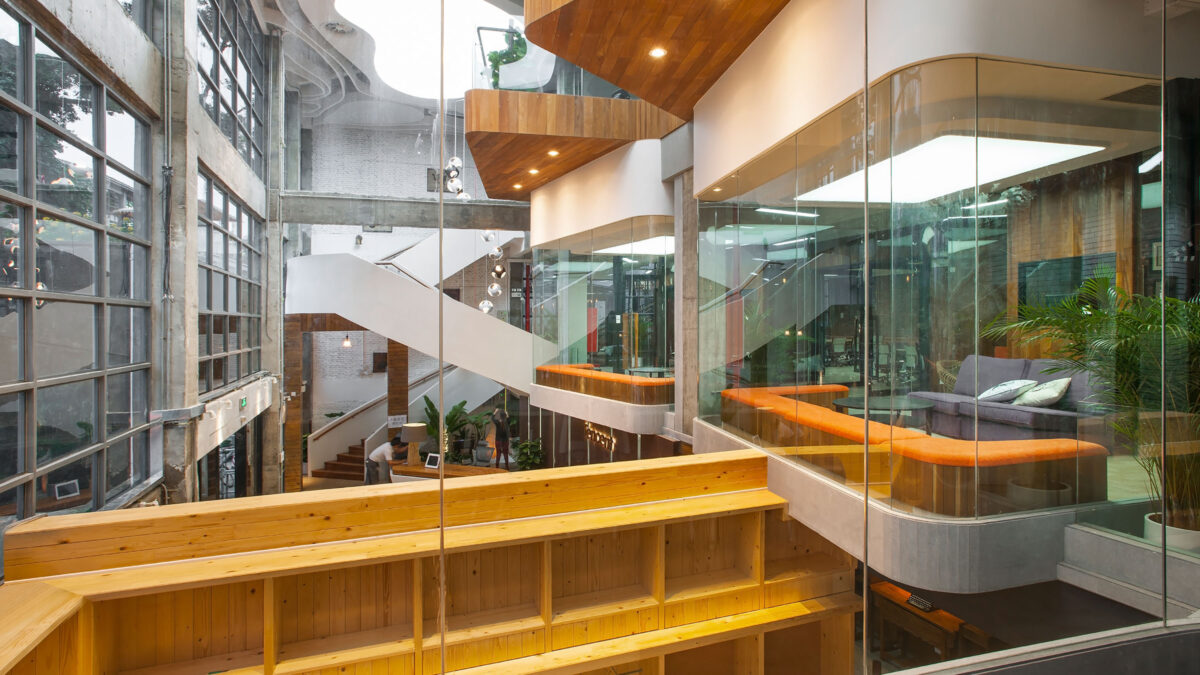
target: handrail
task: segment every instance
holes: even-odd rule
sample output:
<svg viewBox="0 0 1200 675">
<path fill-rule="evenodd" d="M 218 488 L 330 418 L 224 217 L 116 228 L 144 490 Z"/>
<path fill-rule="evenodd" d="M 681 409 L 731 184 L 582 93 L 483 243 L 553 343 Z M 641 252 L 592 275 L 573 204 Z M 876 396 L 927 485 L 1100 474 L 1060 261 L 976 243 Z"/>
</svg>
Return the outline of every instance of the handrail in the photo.
<svg viewBox="0 0 1200 675">
<path fill-rule="evenodd" d="M 724 304 L 732 296 L 736 293 L 741 293 L 763 270 L 772 261 L 767 261 L 762 263 L 736 287 L 729 290 L 722 295 L 710 301 L 700 308 L 699 311 L 703 312 L 714 308 Z M 799 274 L 807 267 L 821 259 L 825 254 L 821 253 L 799 265 L 793 265 L 794 269 L 793 273 L 797 279 Z"/>
<path fill-rule="evenodd" d="M 546 303 L 556 299 L 577 284 L 585 281 L 596 274 L 608 268 L 612 268 L 612 263 L 601 262 L 594 270 L 582 275 L 577 279 L 571 282 L 564 288 L 556 292 L 551 296 L 543 299 L 533 304 L 530 311 L 535 310 Z"/>
<path fill-rule="evenodd" d="M 415 276 L 405 268 L 394 261 L 389 259 L 374 262 L 373 264 L 380 267 L 391 267 L 401 274 L 407 277 L 414 282 L 426 288 L 433 288 L 433 287 Z"/>
<path fill-rule="evenodd" d="M 356 417 L 360 414 L 369 410 L 379 404 L 386 401 L 388 395 L 385 393 L 360 405 L 356 408 L 333 420 L 329 423 L 323 426 L 309 435 L 309 441 L 314 442 L 327 433 L 347 421 Z"/>
</svg>

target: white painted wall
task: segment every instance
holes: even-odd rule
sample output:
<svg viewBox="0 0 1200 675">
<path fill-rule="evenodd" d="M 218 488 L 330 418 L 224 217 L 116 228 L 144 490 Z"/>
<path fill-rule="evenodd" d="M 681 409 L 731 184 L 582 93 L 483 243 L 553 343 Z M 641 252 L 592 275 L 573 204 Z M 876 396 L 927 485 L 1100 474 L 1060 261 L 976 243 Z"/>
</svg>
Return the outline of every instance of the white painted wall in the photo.
<svg viewBox="0 0 1200 675">
<path fill-rule="evenodd" d="M 695 106 L 695 190 L 697 194 L 863 89 L 863 4 L 838 0 L 792 0 Z M 872 81 L 909 64 L 952 55 L 988 55 L 1053 64 L 1141 74 L 1157 74 L 1160 68 L 1161 16 L 1145 16 L 1142 1 L 1127 0 L 869 0 L 869 77 Z M 1172 20 L 1168 59 L 1173 76 L 1200 72 L 1200 39 L 1185 40 L 1183 36 L 1200 34 L 1200 11 Z"/>
<path fill-rule="evenodd" d="M 661 181 L 661 141 L 655 139 L 636 141 L 611 152 L 531 192 L 531 247 L 636 216 L 654 215 L 673 216 L 673 194 L 670 187 Z"/>
</svg>

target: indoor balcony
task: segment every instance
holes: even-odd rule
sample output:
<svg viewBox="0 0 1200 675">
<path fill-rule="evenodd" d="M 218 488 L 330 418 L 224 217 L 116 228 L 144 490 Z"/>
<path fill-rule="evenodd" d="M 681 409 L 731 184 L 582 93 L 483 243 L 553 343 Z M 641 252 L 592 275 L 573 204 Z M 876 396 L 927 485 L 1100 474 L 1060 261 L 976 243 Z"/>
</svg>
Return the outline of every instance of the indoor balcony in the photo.
<svg viewBox="0 0 1200 675">
<path fill-rule="evenodd" d="M 644 100 L 634 99 L 626 90 L 607 82 L 532 44 L 518 30 L 479 28 L 472 89 L 465 96 L 465 137 L 489 198 L 528 201 L 532 191 L 632 141 L 660 138 L 681 125 L 684 121 Z"/>
</svg>

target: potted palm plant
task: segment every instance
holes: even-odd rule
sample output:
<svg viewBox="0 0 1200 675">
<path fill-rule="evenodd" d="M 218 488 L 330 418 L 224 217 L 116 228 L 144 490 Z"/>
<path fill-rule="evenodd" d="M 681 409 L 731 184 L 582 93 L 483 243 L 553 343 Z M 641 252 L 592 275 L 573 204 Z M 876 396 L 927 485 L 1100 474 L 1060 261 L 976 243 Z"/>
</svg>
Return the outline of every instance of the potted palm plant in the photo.
<svg viewBox="0 0 1200 675">
<path fill-rule="evenodd" d="M 1049 355 L 1061 364 L 1055 371 L 1089 373 L 1095 393 L 1088 404 L 1104 415 L 1118 439 L 1126 444 L 1147 474 L 1152 496 L 1163 505 L 1163 511 L 1146 515 L 1145 537 L 1158 541 L 1165 518 L 1168 546 L 1200 551 L 1200 373 L 1200 297 L 1188 300 L 1132 294 L 1114 285 L 1108 277 L 1097 277 L 1084 281 L 1078 291 L 1056 304 L 1018 306 L 1016 317 L 1000 316 L 983 331 L 984 338 L 1013 337 L 1017 344 L 1039 343 L 1049 348 Z"/>
</svg>

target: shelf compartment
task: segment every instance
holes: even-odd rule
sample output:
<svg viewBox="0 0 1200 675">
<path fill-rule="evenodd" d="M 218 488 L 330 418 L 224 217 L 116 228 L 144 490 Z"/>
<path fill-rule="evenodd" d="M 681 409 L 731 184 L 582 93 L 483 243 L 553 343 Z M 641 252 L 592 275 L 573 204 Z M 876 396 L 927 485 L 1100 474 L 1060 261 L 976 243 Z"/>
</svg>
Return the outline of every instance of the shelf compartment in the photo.
<svg viewBox="0 0 1200 675">
<path fill-rule="evenodd" d="M 660 605 L 653 595 L 640 585 L 631 585 L 623 587 L 568 597 L 554 600 L 554 612 L 551 619 L 550 649 L 560 649 L 659 629 Z"/>
<path fill-rule="evenodd" d="M 765 546 L 764 597 L 765 606 L 770 607 L 796 602 L 853 590 L 854 563 L 850 556 L 837 548 L 808 528 L 780 512 L 767 514 L 765 526 Z"/>
<path fill-rule="evenodd" d="M 223 673 L 227 675 L 247 675 L 264 672 L 263 665 L 264 656 L 261 649 L 220 655 L 189 661 L 165 664 L 152 667 L 121 671 L 123 675 L 207 675 L 211 673 Z"/>
<path fill-rule="evenodd" d="M 277 675 L 299 674 L 329 668 L 359 664 L 382 662 L 402 667 L 404 662 L 408 663 L 407 671 L 411 671 L 414 652 L 414 642 L 411 636 L 393 626 L 365 631 L 332 636 L 284 645 L 280 650 L 279 661 L 275 671 Z"/>
<path fill-rule="evenodd" d="M 762 513 L 751 513 L 688 521 L 665 526 L 665 586 L 664 625 L 668 627 L 754 610 L 761 607 L 761 559 Z"/>
<path fill-rule="evenodd" d="M 206 673 L 259 667 L 263 664 L 264 582 L 259 580 L 207 586 L 101 601 L 95 604 L 95 649 L 98 668 L 105 672 L 171 673 Z"/>
<path fill-rule="evenodd" d="M 439 635 L 437 618 L 439 581 L 437 558 L 421 559 L 423 624 L 422 628 L 423 670 L 430 673 L 437 672 L 441 659 L 438 650 L 444 641 L 447 670 L 455 670 L 531 655 L 545 650 L 545 622 L 538 601 L 540 594 L 541 543 L 533 543 L 482 550 L 453 553 L 446 556 L 445 570 L 447 634 Z"/>
<path fill-rule="evenodd" d="M 346 635 L 348 644 L 355 644 L 355 635 L 370 634 L 378 630 L 387 636 L 377 641 L 385 642 L 412 637 L 412 623 L 414 583 L 412 560 L 343 568 L 282 577 L 275 580 L 275 592 L 279 610 L 279 638 L 282 651 L 296 653 L 296 648 Z"/>
</svg>

